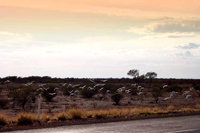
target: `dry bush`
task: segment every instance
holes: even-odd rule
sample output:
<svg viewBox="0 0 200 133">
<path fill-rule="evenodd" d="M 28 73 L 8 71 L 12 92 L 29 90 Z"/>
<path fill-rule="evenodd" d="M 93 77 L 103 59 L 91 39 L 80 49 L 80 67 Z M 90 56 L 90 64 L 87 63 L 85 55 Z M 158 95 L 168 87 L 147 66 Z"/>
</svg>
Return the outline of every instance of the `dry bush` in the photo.
<svg viewBox="0 0 200 133">
<path fill-rule="evenodd" d="M 125 108 L 121 110 L 120 113 L 121 116 L 126 117 L 132 116 L 131 113 L 131 109 L 127 108 Z"/>
<path fill-rule="evenodd" d="M 95 112 L 94 116 L 95 118 L 100 119 L 104 119 L 108 117 L 108 111 L 106 110 L 101 110 L 99 111 L 95 111 L 94 114 Z"/>
<path fill-rule="evenodd" d="M 130 108 L 129 115 L 132 116 L 136 116 L 140 114 L 141 110 L 141 108 L 132 108 L 131 110 Z M 126 112 L 128 112 L 127 110 Z"/>
<path fill-rule="evenodd" d="M 182 112 L 187 112 L 196 111 L 196 110 L 192 108 L 187 107 L 180 110 Z"/>
<path fill-rule="evenodd" d="M 67 114 L 64 112 L 62 112 L 57 115 L 58 120 L 64 121 L 68 119 Z"/>
<path fill-rule="evenodd" d="M 152 107 L 154 108 L 150 108 L 150 113 L 152 114 L 163 113 L 165 111 L 158 107 Z"/>
<path fill-rule="evenodd" d="M 117 104 L 115 105 L 119 105 L 119 103 L 121 100 L 122 98 L 123 100 L 123 95 L 120 93 L 115 93 L 111 95 L 111 99 Z"/>
<path fill-rule="evenodd" d="M 0 106 L 1 108 L 5 108 L 5 107 L 9 102 L 9 100 L 7 99 L 2 99 L 1 97 L 0 102 Z"/>
<path fill-rule="evenodd" d="M 141 115 L 150 115 L 151 113 L 151 109 L 148 107 L 144 107 L 143 109 L 142 107 L 139 113 Z"/>
<path fill-rule="evenodd" d="M 114 109 L 109 109 L 108 112 L 108 116 L 110 117 L 117 118 L 121 116 L 121 114 L 122 110 Z"/>
<path fill-rule="evenodd" d="M 166 110 L 169 112 L 176 110 L 174 109 L 176 108 L 172 105 L 169 105 Z"/>
<path fill-rule="evenodd" d="M 18 124 L 21 125 L 29 125 L 33 124 L 33 122 L 37 120 L 36 114 L 26 113 L 20 113 L 18 117 Z"/>
<path fill-rule="evenodd" d="M 30 87 L 27 86 L 25 87 L 24 87 L 14 90 L 10 92 L 12 97 L 13 102 L 17 104 L 23 108 L 24 109 L 25 109 L 25 105 L 31 100 L 31 95 L 33 94 L 33 90 L 32 87 L 28 86 Z"/>
<path fill-rule="evenodd" d="M 85 114 L 86 112 L 85 116 L 86 114 L 86 118 L 92 118 L 94 114 L 94 111 L 86 111 Z"/>
<path fill-rule="evenodd" d="M 49 84 L 44 87 L 46 88 L 50 88 L 48 89 L 44 89 L 42 95 L 48 102 L 51 102 L 53 98 L 57 95 L 56 91 L 54 89 L 58 86 L 51 84 Z M 48 93 L 55 93 L 55 95 L 51 95 Z"/>
<path fill-rule="evenodd" d="M 73 104 L 69 107 L 71 108 L 78 109 L 80 107 L 76 104 Z"/>
<path fill-rule="evenodd" d="M 69 117 L 72 119 L 79 119 L 84 118 L 84 113 L 85 115 L 84 111 L 77 108 L 73 108 L 69 109 L 67 113 L 68 113 Z"/>
<path fill-rule="evenodd" d="M 40 116 L 40 120 L 43 121 L 47 122 L 48 121 L 50 120 L 50 116 L 46 114 L 42 113 Z"/>
<path fill-rule="evenodd" d="M 89 90 L 89 89 L 85 87 L 85 88 L 81 90 L 81 94 L 83 98 L 92 98 L 96 93 L 97 95 L 97 90 Z"/>
<path fill-rule="evenodd" d="M 195 107 L 196 109 L 200 109 L 200 104 L 196 104 Z"/>
<path fill-rule="evenodd" d="M 3 126 L 7 124 L 7 121 L 5 115 L 0 115 L 0 126 Z"/>
</svg>

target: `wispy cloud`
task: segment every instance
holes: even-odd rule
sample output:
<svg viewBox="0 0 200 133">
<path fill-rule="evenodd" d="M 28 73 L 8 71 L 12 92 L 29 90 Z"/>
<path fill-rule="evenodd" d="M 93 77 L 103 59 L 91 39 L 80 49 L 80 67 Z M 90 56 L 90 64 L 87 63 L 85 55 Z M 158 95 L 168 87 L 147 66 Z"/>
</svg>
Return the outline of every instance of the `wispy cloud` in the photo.
<svg viewBox="0 0 200 133">
<path fill-rule="evenodd" d="M 184 49 L 195 49 L 200 47 L 200 44 L 192 43 L 188 43 L 190 44 L 186 44 L 182 46 L 177 46 L 177 48 Z"/>
<path fill-rule="evenodd" d="M 8 43 L 8 42 L 11 43 L 18 43 L 25 42 L 29 41 L 33 39 L 33 36 L 31 34 L 27 33 L 25 33 L 21 34 L 12 32 L 4 31 L 0 31 L 0 35 L 4 37 L 2 38 L 1 39 L 0 46 L 2 42 L 5 43 L 5 42 Z"/>
<path fill-rule="evenodd" d="M 177 56 L 184 56 L 185 57 L 192 56 L 192 53 L 190 51 L 186 51 L 184 52 L 176 53 Z"/>
<path fill-rule="evenodd" d="M 182 21 L 184 22 L 176 22 L 170 23 L 156 24 L 152 25 L 149 27 L 148 27 L 150 31 L 150 32 L 159 33 L 200 33 L 200 20 L 199 22 L 193 21 L 195 22 L 189 22 L 191 23 L 186 22 Z"/>
<path fill-rule="evenodd" d="M 137 27 L 130 27 L 132 28 L 128 29 L 128 32 L 132 32 L 138 34 L 146 36 L 153 36 L 160 37 L 158 36 L 165 37 L 173 38 L 188 37 L 192 37 L 198 35 L 200 35 L 200 19 L 180 19 L 170 18 L 172 19 L 166 18 L 168 19 L 161 19 L 156 21 L 152 20 L 151 20 L 149 24 L 145 25 L 144 26 L 139 28 Z"/>
<path fill-rule="evenodd" d="M 0 35 L 9 36 L 19 36 L 19 34 L 9 32 L 5 31 L 0 31 Z"/>
</svg>

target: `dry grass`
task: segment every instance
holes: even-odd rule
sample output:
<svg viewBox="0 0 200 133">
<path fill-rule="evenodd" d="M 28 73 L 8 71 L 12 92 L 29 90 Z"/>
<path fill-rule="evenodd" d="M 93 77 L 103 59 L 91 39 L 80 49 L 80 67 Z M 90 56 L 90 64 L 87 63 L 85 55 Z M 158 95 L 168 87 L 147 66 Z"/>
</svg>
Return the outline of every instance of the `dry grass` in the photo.
<svg viewBox="0 0 200 133">
<path fill-rule="evenodd" d="M 35 113 L 28 113 L 22 112 L 16 117 L 18 118 L 12 118 L 12 119 L 16 119 L 14 120 L 15 122 L 16 120 L 17 119 L 17 122 L 19 125 L 28 125 L 33 124 L 33 122 L 37 121 L 37 114 Z M 40 116 L 40 121 L 47 122 L 51 120 L 51 119 L 50 115 L 48 115 L 44 113 L 43 112 Z"/>
<path fill-rule="evenodd" d="M 94 118 L 100 119 L 104 119 L 108 117 L 109 115 L 108 116 L 109 112 L 108 110 L 100 110 L 98 111 L 94 111 L 94 115 L 93 113 Z"/>
<path fill-rule="evenodd" d="M 7 120 L 5 115 L 1 114 L 0 117 L 0 126 L 3 126 L 7 124 Z"/>
<path fill-rule="evenodd" d="M 58 113 L 57 118 L 59 120 L 64 121 L 68 119 L 67 113 L 65 112 L 60 112 L 62 113 Z"/>
<path fill-rule="evenodd" d="M 34 121 L 37 121 L 37 115 L 32 113 L 20 113 L 18 116 L 18 121 L 17 121 L 19 125 L 29 125 L 33 124 Z"/>
<path fill-rule="evenodd" d="M 68 110 L 67 113 L 69 117 L 69 118 L 74 119 L 80 119 L 84 118 L 86 113 L 84 113 L 86 112 L 78 108 L 72 108 Z"/>
<path fill-rule="evenodd" d="M 112 118 L 130 118 L 138 116 L 158 115 L 169 114 L 174 113 L 178 113 L 183 112 L 181 113 L 190 112 L 200 112 L 200 104 L 197 104 L 197 105 L 192 108 L 193 107 L 186 107 L 178 108 L 172 105 L 170 105 L 164 108 L 158 107 L 146 107 L 118 108 L 102 109 L 96 110 L 98 109 L 88 110 L 82 110 L 78 108 L 70 108 L 69 110 L 52 115 L 51 116 L 47 114 L 43 113 L 42 113 L 40 117 L 40 121 L 45 122 L 47 122 L 53 120 L 58 120 L 62 121 L 69 120 L 75 120 L 85 118 L 101 119 Z M 28 125 L 33 124 L 36 120 L 37 122 L 37 114 L 35 113 L 26 113 L 22 112 L 24 113 L 20 113 L 17 117 L 9 118 L 5 115 L 0 115 L 0 125 L 5 125 L 13 122 L 14 121 L 18 123 L 20 125 Z"/>
<path fill-rule="evenodd" d="M 86 116 L 90 114 L 88 113 L 87 115 L 86 111 L 82 110 L 78 108 L 71 108 L 67 111 L 59 113 L 56 115 L 58 120 L 64 121 L 65 120 L 70 119 L 68 120 L 75 119 L 75 120 L 78 119 L 86 118 L 89 116 Z"/>
<path fill-rule="evenodd" d="M 200 109 L 200 104 L 197 104 L 195 105 L 196 109 Z"/>
<path fill-rule="evenodd" d="M 175 109 L 176 108 L 172 105 L 169 105 L 167 108 L 168 113 L 170 111 L 174 111 Z"/>
<path fill-rule="evenodd" d="M 50 121 L 51 119 L 50 115 L 48 115 L 44 113 L 43 112 L 40 116 L 40 120 L 46 122 Z"/>
</svg>

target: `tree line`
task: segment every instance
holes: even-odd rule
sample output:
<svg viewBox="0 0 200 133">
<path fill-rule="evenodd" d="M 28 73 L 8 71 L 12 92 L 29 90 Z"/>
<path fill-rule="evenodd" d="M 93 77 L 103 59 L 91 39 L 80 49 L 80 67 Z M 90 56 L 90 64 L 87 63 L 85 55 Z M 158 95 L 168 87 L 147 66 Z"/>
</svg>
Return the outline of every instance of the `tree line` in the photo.
<svg viewBox="0 0 200 133">
<path fill-rule="evenodd" d="M 48 76 L 37 76 L 21 77 L 13 76 L 9 76 L 7 77 L 0 77 L 0 84 L 5 84 L 5 81 L 9 80 L 10 81 L 14 83 L 27 83 L 33 81 L 35 82 L 33 83 L 75 83 L 73 84 L 80 83 L 86 83 L 84 84 L 90 83 L 89 78 L 75 78 L 71 77 L 63 78 L 55 78 Z M 143 74 L 144 75 L 133 76 L 133 80 L 132 78 L 121 77 L 123 78 L 96 78 L 95 80 L 97 83 L 104 79 L 107 79 L 107 83 L 149 83 L 150 81 L 148 77 L 149 76 L 152 74 L 149 75 Z M 170 85 L 171 84 L 191 84 L 196 85 L 194 84 L 199 84 L 200 80 L 200 79 L 184 79 L 166 78 L 154 78 L 153 81 L 155 83 L 162 83 Z"/>
</svg>

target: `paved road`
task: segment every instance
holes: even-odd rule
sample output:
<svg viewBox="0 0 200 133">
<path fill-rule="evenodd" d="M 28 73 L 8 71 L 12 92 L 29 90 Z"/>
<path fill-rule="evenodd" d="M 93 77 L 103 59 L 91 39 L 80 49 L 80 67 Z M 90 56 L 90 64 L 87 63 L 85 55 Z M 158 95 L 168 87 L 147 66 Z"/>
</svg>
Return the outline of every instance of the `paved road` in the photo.
<svg viewBox="0 0 200 133">
<path fill-rule="evenodd" d="M 195 116 L 174 117 L 166 118 L 149 119 L 119 122 L 103 123 L 97 124 L 79 125 L 69 126 L 65 126 L 53 128 L 40 129 L 32 130 L 20 131 L 10 132 L 13 133 L 200 133 L 200 114 Z"/>
</svg>

